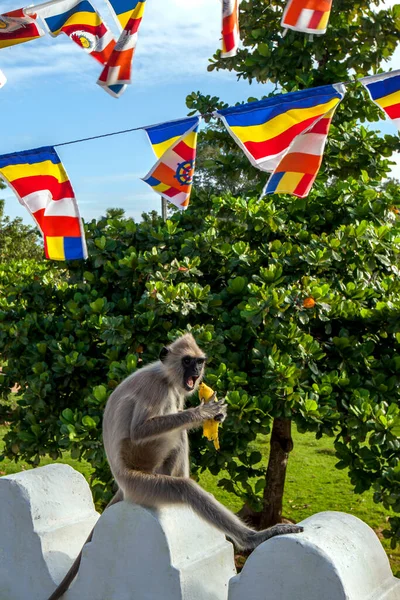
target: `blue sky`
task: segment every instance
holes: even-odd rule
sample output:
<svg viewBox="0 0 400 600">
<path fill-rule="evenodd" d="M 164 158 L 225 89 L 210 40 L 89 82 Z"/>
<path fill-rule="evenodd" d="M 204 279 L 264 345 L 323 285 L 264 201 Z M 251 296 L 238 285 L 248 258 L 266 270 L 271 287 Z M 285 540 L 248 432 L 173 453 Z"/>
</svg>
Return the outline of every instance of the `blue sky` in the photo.
<svg viewBox="0 0 400 600">
<path fill-rule="evenodd" d="M 204 93 L 218 96 L 230 103 L 265 94 L 271 88 L 237 81 L 233 72 L 207 72 L 208 60 L 219 46 L 221 6 L 219 0 L 149 0 L 141 27 L 133 68 L 133 83 L 120 99 L 113 99 L 95 83 L 102 67 L 65 36 L 54 39 L 48 37 L 0 51 L 0 66 L 9 81 L 0 91 L 2 126 L 0 141 L 0 154 L 32 148 L 183 117 L 187 114 L 185 99 L 188 93 L 199 90 Z M 143 131 L 63 147 L 58 150 L 74 188 L 82 216 L 87 220 L 98 217 L 110 206 L 123 208 L 128 215 L 138 220 L 142 212 L 160 208 L 160 197 L 138 178 L 147 174 L 154 161 L 154 156 Z M 9 189 L 0 192 L 6 203 L 6 212 L 10 217 L 21 216 L 27 224 L 32 220 Z M 104 0 L 91 0 L 108 25 L 115 31 L 113 20 Z M 21 7 L 19 0 L 0 0 L 0 14 Z M 396 131 L 389 122 L 380 128 L 386 132 Z M 399 69 L 400 61 L 396 60 L 391 66 Z M 395 172 L 400 178 L 400 167 Z"/>
</svg>

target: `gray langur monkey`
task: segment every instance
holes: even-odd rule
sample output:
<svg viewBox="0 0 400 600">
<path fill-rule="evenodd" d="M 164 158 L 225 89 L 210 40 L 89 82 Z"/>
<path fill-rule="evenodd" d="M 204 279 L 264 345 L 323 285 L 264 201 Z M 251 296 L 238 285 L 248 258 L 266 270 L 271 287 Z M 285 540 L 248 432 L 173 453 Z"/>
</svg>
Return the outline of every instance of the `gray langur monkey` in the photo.
<svg viewBox="0 0 400 600">
<path fill-rule="evenodd" d="M 224 420 L 228 409 L 224 400 L 199 405 L 193 408 L 184 409 L 185 398 L 194 393 L 203 377 L 206 357 L 197 345 L 191 334 L 185 334 L 160 352 L 160 360 L 138 370 L 121 382 L 109 397 L 103 417 L 103 438 L 105 450 L 110 467 L 119 489 L 109 505 L 125 500 L 152 508 L 174 504 L 187 504 L 201 517 L 227 535 L 241 549 L 252 549 L 271 537 L 287 533 L 297 533 L 303 531 L 302 527 L 290 524 L 279 524 L 262 531 L 256 531 L 245 525 L 242 521 L 189 478 L 189 451 L 187 430 L 201 426 L 208 419 Z M 81 558 L 81 553 L 64 579 L 49 600 L 58 600 L 68 588 L 78 571 Z"/>
</svg>

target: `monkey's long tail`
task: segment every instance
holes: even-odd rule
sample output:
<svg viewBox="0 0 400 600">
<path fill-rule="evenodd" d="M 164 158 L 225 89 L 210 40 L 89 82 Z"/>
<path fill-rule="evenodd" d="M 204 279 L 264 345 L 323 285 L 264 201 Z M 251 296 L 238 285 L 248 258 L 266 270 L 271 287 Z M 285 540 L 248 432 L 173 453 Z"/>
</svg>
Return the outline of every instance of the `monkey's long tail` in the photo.
<svg viewBox="0 0 400 600">
<path fill-rule="evenodd" d="M 67 573 L 64 578 L 55 590 L 47 600 L 59 600 L 68 589 L 76 576 L 78 572 L 80 565 L 82 557 L 82 549 Z M 118 490 L 106 507 L 105 510 L 111 506 L 123 500 L 123 494 L 121 490 Z M 94 528 L 93 528 L 90 533 L 84 545 L 91 542 L 93 536 Z"/>
</svg>

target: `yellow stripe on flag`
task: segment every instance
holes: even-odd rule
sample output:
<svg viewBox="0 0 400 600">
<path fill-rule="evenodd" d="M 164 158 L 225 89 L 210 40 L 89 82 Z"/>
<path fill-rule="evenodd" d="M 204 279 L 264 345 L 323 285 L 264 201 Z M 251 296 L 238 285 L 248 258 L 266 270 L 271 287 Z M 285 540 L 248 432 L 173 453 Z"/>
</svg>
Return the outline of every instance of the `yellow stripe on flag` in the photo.
<svg viewBox="0 0 400 600">
<path fill-rule="evenodd" d="M 117 15 L 118 20 L 120 23 L 123 30 L 131 17 L 134 10 L 134 18 L 142 18 L 144 13 L 145 7 L 145 2 L 142 2 L 137 5 L 135 9 L 132 9 L 128 11 Z"/>
<path fill-rule="evenodd" d="M 330 15 L 330 11 L 326 11 L 323 16 L 317 28 L 319 30 L 323 30 L 327 28 L 327 26 L 329 19 Z"/>
<path fill-rule="evenodd" d="M 64 243 L 64 237 L 57 237 L 47 236 L 46 239 L 47 250 L 49 259 L 56 260 L 65 260 Z"/>
<path fill-rule="evenodd" d="M 158 144 L 155 144 L 152 146 L 153 150 L 158 158 L 161 158 L 162 155 L 178 141 L 182 136 L 176 136 Z M 197 132 L 193 131 L 186 136 L 181 139 L 190 147 L 195 149 L 197 140 Z"/>
<path fill-rule="evenodd" d="M 161 193 L 169 189 L 171 186 L 161 183 L 155 186 L 152 186 L 154 190 Z"/>
<path fill-rule="evenodd" d="M 152 145 L 153 150 L 157 157 L 160 158 L 177 140 L 182 136 L 176 136 L 158 144 L 156 144 Z"/>
<path fill-rule="evenodd" d="M 35 39 L 39 39 L 40 36 L 29 37 L 25 38 L 20 38 L 12 40 L 12 39 L 5 40 L 1 40 L 1 33 L 0 36 L 0 49 L 8 47 L 19 44 L 20 43 L 24 43 Z"/>
<path fill-rule="evenodd" d="M 400 103 L 400 90 L 399 90 L 381 98 L 376 99 L 375 102 L 380 106 L 383 108 L 394 105 Z"/>
<path fill-rule="evenodd" d="M 340 100 L 339 98 L 334 98 L 326 103 L 307 108 L 301 108 L 289 110 L 283 114 L 277 116 L 263 124 L 250 126 L 229 126 L 233 133 L 244 143 L 251 141 L 254 142 L 260 142 L 267 141 L 283 133 L 293 126 L 311 118 L 324 114 L 336 106 Z"/>
<path fill-rule="evenodd" d="M 187 146 L 188 146 L 191 148 L 195 148 L 197 143 L 197 131 L 193 131 L 185 137 L 184 136 L 183 140 Z"/>
<path fill-rule="evenodd" d="M 64 24 L 64 26 L 69 26 L 73 25 L 82 26 L 86 25 L 93 26 L 99 26 L 102 22 L 101 17 L 96 13 L 82 11 L 82 12 L 75 13 L 69 17 L 67 21 Z M 57 36 L 61 31 L 60 29 L 51 33 L 53 36 Z"/>
<path fill-rule="evenodd" d="M 40 176 L 46 175 L 55 177 L 60 184 L 68 180 L 68 177 L 62 165 L 60 164 L 55 164 L 49 160 L 38 163 L 30 164 L 23 164 L 11 165 L 4 167 L 1 169 L 4 176 L 8 181 L 12 182 L 17 179 L 33 176 Z"/>
<path fill-rule="evenodd" d="M 275 190 L 275 193 L 281 192 L 289 192 L 289 193 L 295 189 L 303 177 L 304 173 L 286 172 L 281 179 L 278 184 Z"/>
</svg>

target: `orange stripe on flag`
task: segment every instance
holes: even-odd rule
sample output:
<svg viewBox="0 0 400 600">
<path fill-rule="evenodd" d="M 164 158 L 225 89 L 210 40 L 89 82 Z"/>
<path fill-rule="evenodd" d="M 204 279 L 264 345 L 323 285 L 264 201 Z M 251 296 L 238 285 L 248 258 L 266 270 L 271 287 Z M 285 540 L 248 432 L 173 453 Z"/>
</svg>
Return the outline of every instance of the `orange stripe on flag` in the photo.
<svg viewBox="0 0 400 600">
<path fill-rule="evenodd" d="M 322 156 L 297 152 L 289 153 L 282 159 L 276 172 L 286 171 L 291 172 L 315 174 L 318 170 L 321 164 Z"/>
<path fill-rule="evenodd" d="M 188 185 L 180 185 L 175 175 L 175 171 L 169 167 L 165 164 L 161 162 L 156 168 L 152 174 L 153 177 L 161 181 L 162 183 L 181 190 L 182 191 L 187 191 L 189 187 Z"/>
</svg>

